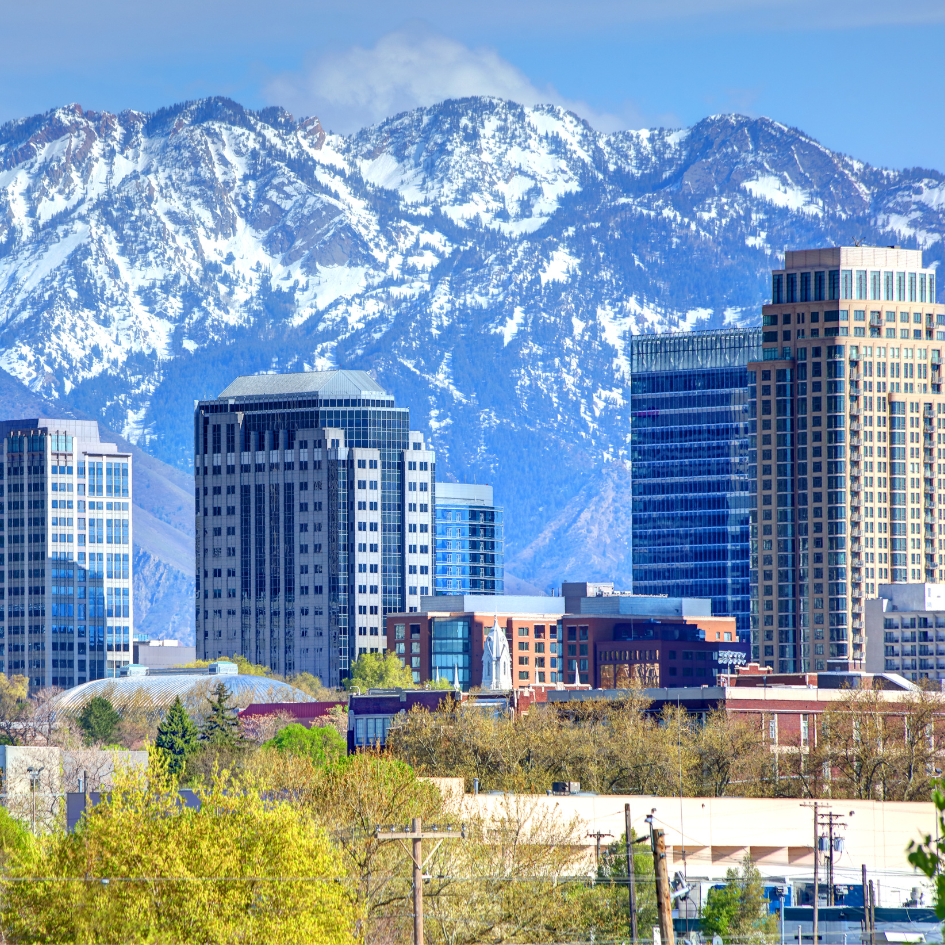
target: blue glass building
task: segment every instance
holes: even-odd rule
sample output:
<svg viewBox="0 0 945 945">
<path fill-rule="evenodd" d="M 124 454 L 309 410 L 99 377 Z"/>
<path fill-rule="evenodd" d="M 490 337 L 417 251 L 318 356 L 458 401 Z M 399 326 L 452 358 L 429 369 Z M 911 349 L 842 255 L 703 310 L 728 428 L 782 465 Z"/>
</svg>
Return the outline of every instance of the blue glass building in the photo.
<svg viewBox="0 0 945 945">
<path fill-rule="evenodd" d="M 482 594 L 504 594 L 504 539 L 503 510 L 494 506 L 492 486 L 439 482 L 436 486 L 435 509 L 435 547 L 436 557 L 434 591 L 435 595 Z"/>
<path fill-rule="evenodd" d="M 761 329 L 733 329 L 712 331 L 639 336 L 631 340 L 631 419 L 633 593 L 711 599 L 714 615 L 735 617 L 738 631 L 750 630 L 750 532 L 751 482 L 749 475 L 750 402 L 747 363 L 760 358 Z"/>
</svg>

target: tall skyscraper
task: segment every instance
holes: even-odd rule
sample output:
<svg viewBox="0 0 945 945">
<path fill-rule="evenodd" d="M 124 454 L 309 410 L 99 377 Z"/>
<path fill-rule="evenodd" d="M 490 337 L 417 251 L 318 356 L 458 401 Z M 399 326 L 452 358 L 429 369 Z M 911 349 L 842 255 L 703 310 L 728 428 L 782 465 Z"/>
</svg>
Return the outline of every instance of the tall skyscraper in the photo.
<svg viewBox="0 0 945 945">
<path fill-rule="evenodd" d="M 748 363 L 761 357 L 761 329 L 733 329 L 729 330 L 636 336 L 631 341 L 631 430 L 633 590 L 635 594 L 711 598 L 713 615 L 735 617 L 738 630 L 749 630 L 750 593 L 749 570 L 749 515 L 752 497 L 749 476 L 750 405 L 748 395 Z"/>
<path fill-rule="evenodd" d="M 784 269 L 773 272 L 772 303 L 763 306 L 762 360 L 749 365 L 754 413 L 750 461 L 755 492 L 752 515 L 753 656 L 780 671 L 823 670 L 829 657 L 861 659 L 864 654 L 864 597 L 876 595 L 879 584 L 941 581 L 945 575 L 942 554 L 945 500 L 941 447 L 945 418 L 941 363 L 945 340 L 945 306 L 935 303 L 935 272 L 923 266 L 921 251 L 895 248 L 843 247 L 787 252 Z"/>
<path fill-rule="evenodd" d="M 0 672 L 28 676 L 30 688 L 69 687 L 94 679 L 118 675 L 122 666 L 131 662 L 131 631 L 133 624 L 132 465 L 131 456 L 100 440 L 97 422 L 46 418 L 0 421 L 3 461 L 0 470 L 0 496 L 5 504 L 5 534 L 0 536 L 0 566 L 7 565 L 0 577 Z"/>
<path fill-rule="evenodd" d="M 360 652 L 385 651 L 384 615 L 417 610 L 421 597 L 432 594 L 434 557 L 432 525 L 435 496 L 435 457 L 419 433 L 409 429 L 409 414 L 364 371 L 332 371 L 238 377 L 217 399 L 199 402 L 195 410 L 196 592 L 197 652 L 202 659 L 240 653 L 285 675 L 308 671 L 336 686 Z"/>
<path fill-rule="evenodd" d="M 435 513 L 436 543 L 436 561 L 435 594 L 504 594 L 504 533 L 503 510 L 494 506 L 493 487 L 484 485 L 441 482 L 437 484 Z"/>
</svg>

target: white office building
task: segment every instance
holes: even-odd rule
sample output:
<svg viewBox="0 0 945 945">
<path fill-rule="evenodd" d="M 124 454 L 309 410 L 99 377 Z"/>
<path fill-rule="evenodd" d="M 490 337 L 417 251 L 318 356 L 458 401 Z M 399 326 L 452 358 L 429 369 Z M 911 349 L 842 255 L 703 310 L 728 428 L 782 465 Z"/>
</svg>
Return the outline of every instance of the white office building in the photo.
<svg viewBox="0 0 945 945">
<path fill-rule="evenodd" d="M 0 567 L 0 673 L 28 676 L 31 690 L 47 687 L 71 687 L 95 679 L 117 676 L 123 666 L 131 662 L 133 553 L 131 455 L 100 439 L 97 422 L 42 418 L 0 421 Z"/>
<path fill-rule="evenodd" d="M 945 585 L 928 583 L 909 584 L 880 584 L 878 597 L 865 601 L 866 651 L 865 670 L 870 673 L 898 673 L 910 680 L 928 679 L 945 680 Z"/>
</svg>

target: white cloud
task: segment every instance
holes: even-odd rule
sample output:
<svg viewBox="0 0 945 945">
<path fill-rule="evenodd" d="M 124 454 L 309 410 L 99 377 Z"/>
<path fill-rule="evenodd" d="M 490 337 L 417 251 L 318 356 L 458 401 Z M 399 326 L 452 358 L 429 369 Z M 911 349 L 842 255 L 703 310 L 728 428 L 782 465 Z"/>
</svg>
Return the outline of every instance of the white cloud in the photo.
<svg viewBox="0 0 945 945">
<path fill-rule="evenodd" d="M 314 58 L 303 71 L 279 74 L 266 85 L 265 94 L 270 103 L 282 105 L 297 116 L 317 114 L 325 126 L 340 132 L 350 132 L 398 113 L 451 98 L 483 95 L 509 99 L 523 104 L 554 103 L 573 110 L 601 131 L 645 125 L 645 119 L 630 102 L 616 114 L 599 112 L 586 103 L 567 99 L 550 86 L 538 88 L 522 71 L 488 47 L 471 48 L 455 40 L 418 26 L 387 33 L 372 49 L 358 46 Z"/>
</svg>

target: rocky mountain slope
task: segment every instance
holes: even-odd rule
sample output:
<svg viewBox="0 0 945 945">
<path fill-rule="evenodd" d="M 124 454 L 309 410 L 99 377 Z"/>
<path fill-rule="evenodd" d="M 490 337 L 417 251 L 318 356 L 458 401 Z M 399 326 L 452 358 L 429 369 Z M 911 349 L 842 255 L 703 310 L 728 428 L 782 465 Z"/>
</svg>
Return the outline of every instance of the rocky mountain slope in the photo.
<svg viewBox="0 0 945 945">
<path fill-rule="evenodd" d="M 766 119 L 718 115 L 688 129 L 601 134 L 562 109 L 474 97 L 405 113 L 347 138 L 327 134 L 315 118 L 297 122 L 279 108 L 253 112 L 222 98 L 186 103 L 154 113 L 89 113 L 74 105 L 0 127 L 0 366 L 35 394 L 98 418 L 151 455 L 185 472 L 189 469 L 193 399 L 217 393 L 238 373 L 335 365 L 368 369 L 412 411 L 412 424 L 430 431 L 439 454 L 438 477 L 492 482 L 507 511 L 509 572 L 539 586 L 583 575 L 629 582 L 629 513 L 625 467 L 629 430 L 627 340 L 632 333 L 756 323 L 771 269 L 784 248 L 864 241 L 924 247 L 929 263 L 941 261 L 945 226 L 945 182 L 935 170 L 880 170 L 826 149 L 799 131 Z"/>
</svg>

